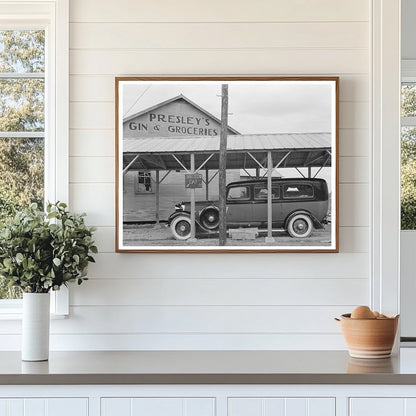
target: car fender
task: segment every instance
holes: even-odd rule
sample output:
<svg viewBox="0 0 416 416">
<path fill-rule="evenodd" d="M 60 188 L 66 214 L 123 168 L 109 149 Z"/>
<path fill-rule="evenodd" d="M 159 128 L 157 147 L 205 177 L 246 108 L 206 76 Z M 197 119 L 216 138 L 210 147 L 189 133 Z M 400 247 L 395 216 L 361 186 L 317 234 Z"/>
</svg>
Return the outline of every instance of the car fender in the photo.
<svg viewBox="0 0 416 416">
<path fill-rule="evenodd" d="M 308 215 L 311 219 L 313 224 L 316 229 L 320 229 L 324 228 L 323 224 L 312 214 L 309 211 L 305 210 L 296 210 L 288 215 L 285 221 L 285 230 L 287 227 L 289 222 L 295 215 L 302 214 Z"/>
<path fill-rule="evenodd" d="M 190 218 L 191 216 L 190 212 L 188 211 L 176 211 L 170 215 L 167 221 L 168 226 L 170 226 L 173 220 L 179 216 L 186 216 Z M 204 230 L 209 231 L 209 230 L 204 227 L 200 222 L 198 218 L 195 218 L 195 222 L 197 226 L 198 227 Z M 199 214 L 195 215 L 198 216 L 198 215 Z"/>
<path fill-rule="evenodd" d="M 183 215 L 190 217 L 190 212 L 186 211 L 176 211 L 170 215 L 167 222 L 170 227 L 171 222 L 177 217 Z"/>
</svg>

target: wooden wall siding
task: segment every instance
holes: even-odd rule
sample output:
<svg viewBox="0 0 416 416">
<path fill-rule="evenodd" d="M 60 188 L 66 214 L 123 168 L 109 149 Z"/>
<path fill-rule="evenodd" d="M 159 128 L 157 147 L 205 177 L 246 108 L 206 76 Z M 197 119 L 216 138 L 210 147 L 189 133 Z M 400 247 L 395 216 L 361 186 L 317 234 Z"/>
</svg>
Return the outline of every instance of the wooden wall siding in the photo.
<svg viewBox="0 0 416 416">
<path fill-rule="evenodd" d="M 214 0 L 205 5 L 192 1 L 71 0 L 70 7 L 70 205 L 73 210 L 88 212 L 88 222 L 97 227 L 97 240 L 100 251 L 96 264 L 90 268 L 90 281 L 72 291 L 70 299 L 71 318 L 52 322 L 52 347 L 58 349 L 168 349 L 207 348 L 270 349 L 346 348 L 334 317 L 369 301 L 370 227 L 370 87 L 370 1 L 356 0 L 264 0 L 260 2 L 247 2 Z M 115 192 L 114 187 L 114 76 L 145 74 L 276 75 L 340 75 L 340 254 L 118 254 L 114 253 Z M 19 342 L 19 324 L 11 323 L 0 327 L 0 349 L 7 349 Z"/>
</svg>

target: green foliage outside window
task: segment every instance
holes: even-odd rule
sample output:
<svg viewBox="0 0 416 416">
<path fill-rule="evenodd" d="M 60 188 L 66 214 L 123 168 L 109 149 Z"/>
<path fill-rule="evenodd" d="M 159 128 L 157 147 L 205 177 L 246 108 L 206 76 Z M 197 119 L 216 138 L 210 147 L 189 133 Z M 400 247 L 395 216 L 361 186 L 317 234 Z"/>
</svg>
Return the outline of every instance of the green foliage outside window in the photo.
<svg viewBox="0 0 416 416">
<path fill-rule="evenodd" d="M 412 230 L 416 229 L 416 127 L 403 127 L 401 137 L 401 229 L 406 230 Z M 412 117 L 416 116 L 416 86 L 412 84 L 403 84 L 401 94 L 402 98 L 401 107 L 401 117 Z"/>
<path fill-rule="evenodd" d="M 36 203 L 42 207 L 44 203 L 44 138 L 30 138 L 1 137 L 0 142 L 0 225 L 13 216 L 15 212 L 27 207 L 32 203 Z M 0 80 L 0 132 L 44 132 L 44 80 L 40 78 L 15 78 L 9 77 Z M 0 30 L 0 72 L 21 74 L 30 73 L 43 73 L 45 69 L 45 31 L 22 31 Z M 8 286 L 4 280 L 0 278 L 0 298 L 17 298 L 21 296 L 19 289 Z"/>
</svg>

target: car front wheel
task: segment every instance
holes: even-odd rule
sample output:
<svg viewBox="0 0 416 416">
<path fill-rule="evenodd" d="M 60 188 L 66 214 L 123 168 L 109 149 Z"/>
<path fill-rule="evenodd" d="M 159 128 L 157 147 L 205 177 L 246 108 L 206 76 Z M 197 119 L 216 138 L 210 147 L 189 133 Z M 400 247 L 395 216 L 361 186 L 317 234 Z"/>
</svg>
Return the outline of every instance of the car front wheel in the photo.
<svg viewBox="0 0 416 416">
<path fill-rule="evenodd" d="M 181 216 L 178 216 L 171 222 L 170 227 L 171 231 L 173 235 L 176 240 L 186 240 L 190 238 L 191 232 L 191 221 L 189 217 L 184 215 L 179 215 Z"/>
<path fill-rule="evenodd" d="M 306 214 L 296 214 L 289 220 L 287 228 L 288 233 L 291 237 L 300 238 L 304 238 L 309 237 L 313 229 L 313 225 L 310 217 Z"/>
</svg>

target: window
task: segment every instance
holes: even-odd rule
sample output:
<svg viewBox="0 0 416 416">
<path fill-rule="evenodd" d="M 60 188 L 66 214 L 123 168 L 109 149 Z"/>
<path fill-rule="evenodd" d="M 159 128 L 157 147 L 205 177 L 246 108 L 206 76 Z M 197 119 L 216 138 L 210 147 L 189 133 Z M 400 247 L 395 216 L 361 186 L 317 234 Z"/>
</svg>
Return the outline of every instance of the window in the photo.
<svg viewBox="0 0 416 416">
<path fill-rule="evenodd" d="M 28 0 L 24 2 L 16 0 L 0 0 L 0 202 L 0 221 L 12 204 L 18 206 L 33 201 L 43 205 L 43 200 L 56 201 L 68 201 L 68 0 Z M 65 291 L 55 293 L 55 312 L 66 313 L 68 300 Z M 20 307 L 20 300 L 1 300 L 0 301 L 0 314 Z M 18 297 L 18 293 L 8 293 L 7 297 Z M 6 297 L 1 291 L 0 281 L 0 298 Z"/>
<path fill-rule="evenodd" d="M 313 198 L 314 194 L 314 191 L 312 186 L 308 184 L 301 184 L 297 185 L 293 184 L 287 184 L 289 185 L 284 185 L 283 193 L 283 197 L 286 199 L 293 199 L 291 198 L 300 199 Z"/>
<path fill-rule="evenodd" d="M 147 171 L 138 171 L 137 188 L 136 192 L 139 193 L 153 193 L 152 180 L 151 173 Z"/>
<path fill-rule="evenodd" d="M 415 181 L 416 175 L 416 80 L 411 79 L 402 83 L 401 94 L 401 230 L 416 230 L 416 185 Z"/>
<path fill-rule="evenodd" d="M 262 200 L 266 201 L 268 197 L 268 193 L 267 186 L 255 186 L 254 189 L 254 195 L 256 200 Z M 279 187 L 277 186 L 272 186 L 272 199 L 278 199 L 280 198 L 280 194 Z"/>
<path fill-rule="evenodd" d="M 250 198 L 249 187 L 245 186 L 235 186 L 237 187 L 232 187 L 229 189 L 227 199 L 231 201 L 238 200 L 247 200 Z"/>
<path fill-rule="evenodd" d="M 0 221 L 12 215 L 14 209 L 19 209 L 35 201 L 41 207 L 44 203 L 44 166 L 45 110 L 45 30 L 0 30 L 0 185 Z M 9 298 L 21 298 L 20 289 L 7 287 L 0 278 L 0 299 Z"/>
</svg>

